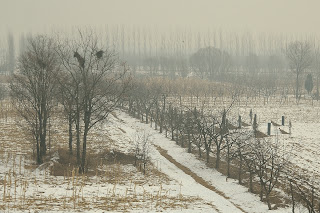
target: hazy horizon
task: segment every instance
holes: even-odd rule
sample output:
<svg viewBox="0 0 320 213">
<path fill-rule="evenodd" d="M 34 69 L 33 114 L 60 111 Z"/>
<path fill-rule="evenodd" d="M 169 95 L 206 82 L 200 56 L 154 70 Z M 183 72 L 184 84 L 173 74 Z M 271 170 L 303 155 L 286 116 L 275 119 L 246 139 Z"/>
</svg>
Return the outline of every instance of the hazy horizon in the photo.
<svg viewBox="0 0 320 213">
<path fill-rule="evenodd" d="M 160 1 L 150 0 L 95 0 L 91 1 L 77 0 L 67 0 L 69 1 L 59 0 L 52 1 L 46 0 L 28 0 L 24 1 L 14 0 L 0 0 L 0 32 L 5 33 L 10 31 L 16 34 L 28 32 L 44 32 L 54 28 L 69 28 L 73 26 L 93 26 L 97 27 L 106 25 L 151 26 L 156 26 L 161 29 L 165 30 L 176 27 L 183 27 L 196 30 L 201 30 L 211 28 L 235 31 L 263 32 L 272 33 L 299 34 L 320 34 L 320 15 L 317 10 L 320 8 L 320 1 L 312 0 L 307 1 L 293 0 L 270 0 L 266 1 L 262 0 L 229 0 L 225 1 L 211 0 L 164 0 Z"/>
</svg>

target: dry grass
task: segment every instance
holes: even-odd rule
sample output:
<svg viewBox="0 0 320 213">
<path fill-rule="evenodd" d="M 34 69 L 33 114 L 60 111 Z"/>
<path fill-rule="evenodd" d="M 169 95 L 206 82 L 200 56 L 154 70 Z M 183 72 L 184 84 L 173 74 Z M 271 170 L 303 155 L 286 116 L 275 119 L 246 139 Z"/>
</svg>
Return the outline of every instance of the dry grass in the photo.
<svg viewBox="0 0 320 213">
<path fill-rule="evenodd" d="M 98 132 L 93 132 L 88 139 L 89 146 L 87 152 L 87 172 L 84 176 L 78 173 L 75 149 L 72 156 L 68 152 L 68 134 L 65 122 L 61 122 L 62 115 L 58 112 L 54 113 L 55 120 L 51 120 L 51 145 L 50 150 L 44 160 L 44 164 L 39 167 L 35 162 L 35 154 L 32 139 L 22 127 L 15 122 L 20 119 L 10 104 L 2 102 L 7 107 L 7 111 L 0 111 L 0 128 L 4 131 L 0 131 L 0 161 L 3 165 L 7 165 L 8 170 L 0 172 L 0 211 L 6 211 L 10 212 L 27 210 L 36 211 L 87 211 L 95 208 L 107 211 L 120 211 L 125 212 L 134 209 L 154 209 L 158 211 L 164 211 L 172 209 L 182 209 L 187 208 L 191 205 L 199 207 L 203 205 L 203 201 L 195 197 L 188 197 L 181 195 L 170 195 L 170 191 L 163 188 L 170 188 L 171 181 L 168 176 L 160 171 L 158 165 L 148 164 L 146 174 L 133 166 L 134 156 L 116 149 L 109 150 L 109 144 L 116 145 L 108 136 Z M 65 195 L 52 195 L 45 190 L 53 187 L 63 191 Z M 97 192 L 91 193 L 84 193 L 85 190 L 89 190 L 91 186 L 97 187 Z M 56 160 L 52 160 L 55 155 L 60 157 Z M 123 134 L 126 131 L 119 129 Z M 102 190 L 105 186 L 108 190 Z M 54 188 L 50 191 L 55 192 Z"/>
</svg>

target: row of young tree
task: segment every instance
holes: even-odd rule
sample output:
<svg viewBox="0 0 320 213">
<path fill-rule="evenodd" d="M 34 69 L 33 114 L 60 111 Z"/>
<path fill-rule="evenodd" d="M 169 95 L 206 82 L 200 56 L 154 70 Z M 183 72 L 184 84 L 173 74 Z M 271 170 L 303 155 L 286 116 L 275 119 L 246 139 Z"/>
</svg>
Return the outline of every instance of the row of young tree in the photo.
<svg viewBox="0 0 320 213">
<path fill-rule="evenodd" d="M 47 153 L 48 123 L 50 119 L 58 118 L 52 115 L 56 112 L 63 112 L 65 118 L 68 123 L 69 135 L 69 152 L 73 155 L 73 134 L 75 131 L 76 137 L 76 150 L 77 162 L 80 172 L 85 172 L 86 164 L 87 137 L 93 127 L 98 123 L 106 119 L 116 106 L 118 102 L 130 85 L 129 83 L 130 79 L 125 64 L 120 64 L 114 51 L 108 49 L 103 43 L 99 43 L 97 35 L 91 30 L 79 31 L 77 36 L 66 38 L 53 38 L 45 36 L 36 36 L 29 39 L 27 46 L 26 51 L 21 54 L 18 65 L 19 71 L 13 75 L 10 85 L 10 92 L 12 99 L 14 105 L 24 120 L 29 133 L 33 136 L 36 147 L 36 158 L 37 164 L 42 164 Z"/>
<path fill-rule="evenodd" d="M 179 145 L 186 148 L 189 153 L 194 152 L 198 153 L 200 158 L 205 157 L 206 163 L 210 163 L 214 160 L 215 169 L 225 170 L 227 178 L 231 177 L 237 179 L 240 184 L 247 183 L 250 192 L 259 193 L 261 201 L 265 201 L 270 209 L 272 209 L 272 199 L 277 196 L 274 189 L 283 187 L 291 196 L 293 213 L 295 211 L 297 201 L 303 203 L 312 213 L 320 208 L 318 189 L 314 186 L 305 184 L 300 177 L 293 173 L 294 167 L 290 166 L 288 159 L 289 157 L 277 138 L 270 138 L 258 131 L 257 117 L 251 114 L 250 124 L 244 123 L 241 118 L 234 118 L 230 112 L 232 109 L 232 104 L 226 109 L 211 111 L 208 109 L 199 108 L 201 109 L 187 107 L 182 104 L 172 104 L 181 102 L 181 99 L 174 101 L 174 95 L 167 93 L 162 84 L 157 84 L 141 78 L 133 83 L 134 86 L 126 100 L 128 102 L 127 109 L 129 114 L 139 119 L 143 122 L 148 123 L 161 133 L 170 138 Z M 257 181 L 261 189 L 259 190 L 254 187 Z"/>
</svg>

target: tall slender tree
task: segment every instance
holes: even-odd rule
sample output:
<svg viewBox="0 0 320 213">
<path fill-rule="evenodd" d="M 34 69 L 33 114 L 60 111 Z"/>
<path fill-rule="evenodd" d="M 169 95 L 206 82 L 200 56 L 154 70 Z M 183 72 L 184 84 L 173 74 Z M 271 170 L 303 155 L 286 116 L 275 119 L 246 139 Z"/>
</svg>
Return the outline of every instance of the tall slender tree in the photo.
<svg viewBox="0 0 320 213">
<path fill-rule="evenodd" d="M 54 105 L 53 100 L 55 95 L 56 85 L 55 76 L 58 76 L 59 68 L 57 57 L 54 51 L 54 44 L 53 40 L 48 38 L 45 36 L 38 36 L 34 38 L 29 39 L 27 49 L 21 56 L 19 60 L 19 73 L 13 75 L 10 86 L 12 99 L 15 107 L 26 122 L 29 128 L 28 128 L 35 140 L 37 153 L 37 163 L 40 164 L 43 162 L 43 156 L 46 155 L 46 145 L 48 121 L 51 115 L 52 109 Z"/>
<path fill-rule="evenodd" d="M 12 33 L 10 33 L 12 32 L 8 33 L 8 67 L 7 67 L 9 72 L 12 73 L 14 72 L 15 66 L 15 51 L 14 38 Z"/>
<path fill-rule="evenodd" d="M 289 65 L 291 70 L 293 71 L 296 76 L 296 89 L 295 93 L 296 99 L 299 99 L 300 94 L 299 91 L 300 86 L 299 85 L 299 78 L 302 73 L 308 68 L 311 66 L 312 62 L 312 50 L 311 45 L 307 42 L 295 41 L 297 42 L 290 43 L 286 51 L 286 54 L 289 61 Z"/>
</svg>

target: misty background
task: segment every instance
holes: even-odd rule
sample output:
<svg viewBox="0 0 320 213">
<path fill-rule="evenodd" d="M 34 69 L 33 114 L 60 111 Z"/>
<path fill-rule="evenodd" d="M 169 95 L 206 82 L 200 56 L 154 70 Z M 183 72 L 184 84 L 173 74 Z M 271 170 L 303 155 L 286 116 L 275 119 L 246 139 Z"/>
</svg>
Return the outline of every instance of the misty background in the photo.
<svg viewBox="0 0 320 213">
<path fill-rule="evenodd" d="M 157 150 L 165 159 L 172 146 L 159 143 L 152 153 L 148 151 L 149 136 L 143 135 L 126 139 L 125 135 L 141 129 L 140 122 L 154 124 L 154 129 L 177 144 L 204 159 L 207 164 L 203 167 L 205 173 L 210 172 L 206 166 L 213 158 L 216 163 L 210 164 L 229 178 L 238 179 L 239 184 L 248 186 L 250 192 L 260 194 L 260 201 L 266 201 L 269 210 L 287 208 L 292 204 L 292 213 L 297 202 L 301 202 L 311 212 L 320 212 L 319 176 L 319 159 L 314 157 L 319 149 L 318 139 L 320 99 L 320 29 L 319 0 L 100 0 L 0 0 L 0 114 L 3 136 L 0 146 L 11 152 L 1 152 L 4 165 L 13 165 L 8 174 L 2 172 L 4 210 L 10 206 L 20 210 L 33 206 L 51 208 L 47 203 L 62 201 L 64 211 L 67 203 L 73 203 L 73 208 L 90 209 L 95 205 L 109 208 L 111 202 L 123 210 L 118 201 L 123 200 L 129 208 L 136 208 L 127 192 L 131 193 L 133 202 L 150 206 L 145 200 L 151 198 L 151 210 L 158 210 L 160 200 L 160 211 L 168 209 L 161 206 L 162 198 L 162 185 L 160 180 L 160 191 L 148 183 L 137 182 L 143 188 L 143 196 L 137 196 L 134 182 L 134 190 L 122 184 L 122 179 L 127 179 L 119 171 L 130 171 L 130 176 L 136 178 L 131 172 L 143 167 L 143 175 L 149 175 L 149 160 L 157 165 L 152 170 L 157 171 L 160 161 L 160 170 L 155 175 L 162 174 L 161 161 L 148 157 Z M 32 180 L 33 189 L 38 192 L 39 184 L 51 184 L 46 174 L 50 168 L 50 175 L 64 176 L 61 190 L 69 190 L 69 182 L 72 175 L 72 197 L 68 197 L 66 191 L 61 194 L 63 199 L 50 199 L 57 196 L 29 193 L 25 197 L 28 180 Z M 201 170 L 190 170 L 199 163 L 192 163 L 192 167 L 184 170 L 182 163 L 178 168 L 207 188 L 227 199 L 241 194 L 210 178 L 208 182 L 196 175 Z M 35 163 L 40 166 L 34 170 L 36 176 L 45 174 L 42 182 L 21 176 L 28 173 L 15 172 L 16 155 L 32 154 Z M 99 186 L 96 194 L 84 189 L 87 180 L 95 180 L 95 184 L 112 184 L 115 201 L 107 197 L 111 191 L 107 188 L 106 194 L 99 197 Z M 177 208 L 181 209 L 194 198 L 198 204 L 200 188 L 196 189 L 192 199 L 183 199 L 181 192 L 181 181 Z M 76 188 L 78 174 L 95 173 L 96 179 L 82 178 L 81 188 Z M 244 209 L 256 210 L 255 203 L 247 199 L 247 193 L 242 202 Z M 108 119 L 111 115 L 125 125 L 123 131 L 112 119 L 110 123 L 114 128 L 108 129 Z M 118 177 L 125 192 L 125 197 L 115 194 Z M 16 173 L 19 180 L 21 205 L 16 203 L 16 181 Z M 121 170 L 115 156 L 126 159 Z M 113 175 L 108 169 L 111 162 L 118 167 Z M 127 117 L 124 112 L 140 120 L 139 125 Z M 133 170 L 127 168 L 127 161 L 134 161 Z M 17 128 L 23 127 L 25 138 L 21 138 L 22 132 L 16 132 Z M 221 193 L 215 190 L 213 184 L 222 186 Z M 231 204 L 243 211 L 237 200 Z M 85 208 L 85 200 L 94 200 Z M 206 201 L 214 211 L 219 209 Z M 111 179 L 100 178 L 108 173 Z M 119 152 L 112 144 L 119 144 Z M 278 147 L 282 146 L 286 149 L 278 152 Z M 145 185 L 152 193 L 145 193 Z M 118 137 L 124 138 L 124 143 L 118 141 Z M 24 171 L 28 162 L 23 160 Z M 277 188 L 273 187 L 278 183 L 282 184 Z M 18 152 L 19 145 L 24 148 Z M 185 187 L 191 188 L 186 181 Z"/>
<path fill-rule="evenodd" d="M 300 0 L 228 0 L 224 1 L 218 0 L 163 0 L 159 1 L 153 0 L 94 0 L 90 1 L 80 0 L 57 0 L 53 1 L 45 0 L 0 0 L 0 32 L 4 33 L 8 30 L 14 33 L 47 31 L 53 27 L 88 26 L 99 26 L 119 24 L 132 25 L 151 26 L 155 25 L 165 30 L 171 27 L 189 27 L 195 29 L 220 28 L 233 31 L 243 30 L 253 32 L 286 33 L 313 33 L 320 34 L 320 15 L 318 11 L 320 7 L 320 2 L 316 0 L 310 0 L 306 1 Z"/>
<path fill-rule="evenodd" d="M 297 41 L 307 42 L 314 52 L 315 60 L 301 78 L 302 82 L 307 74 L 319 75 L 320 56 L 319 52 L 320 16 L 318 12 L 320 2 L 315 0 L 304 1 L 300 0 L 271 0 L 267 1 L 259 0 L 229 0 L 225 1 L 211 0 L 164 0 L 160 1 L 150 0 L 97 0 L 89 1 L 79 0 L 57 1 L 41 0 L 0 0 L 0 72 L 5 73 L 12 73 L 16 68 L 18 56 L 25 50 L 28 38 L 38 34 L 47 34 L 51 36 L 70 36 L 77 34 L 79 29 L 89 28 L 94 30 L 99 36 L 100 41 L 117 52 L 121 61 L 125 61 L 129 66 L 131 71 L 136 74 L 146 73 L 152 76 L 167 76 L 171 78 L 193 76 L 221 81 L 229 81 L 240 80 L 245 84 L 252 82 L 260 87 L 262 80 L 270 90 L 283 79 L 286 85 L 292 85 L 295 77 L 290 71 L 286 55 L 286 51 L 290 43 Z M 208 61 L 204 58 L 209 55 Z"/>
</svg>

